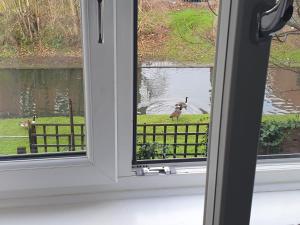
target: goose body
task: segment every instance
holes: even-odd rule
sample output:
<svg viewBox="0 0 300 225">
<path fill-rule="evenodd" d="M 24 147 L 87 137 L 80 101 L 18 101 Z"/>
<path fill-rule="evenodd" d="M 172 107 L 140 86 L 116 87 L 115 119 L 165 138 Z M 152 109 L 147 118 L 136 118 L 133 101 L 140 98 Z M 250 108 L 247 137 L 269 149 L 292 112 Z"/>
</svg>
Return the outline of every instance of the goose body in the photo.
<svg viewBox="0 0 300 225">
<path fill-rule="evenodd" d="M 22 121 L 18 124 L 22 127 L 25 128 L 29 128 L 32 122 L 31 120 L 25 120 L 27 121 Z"/>
<path fill-rule="evenodd" d="M 186 97 L 185 100 L 185 102 L 179 102 L 175 104 L 175 107 L 179 107 L 187 109 L 187 105 L 188 97 Z"/>
<path fill-rule="evenodd" d="M 28 120 L 30 119 L 22 121 L 19 123 L 20 126 L 27 129 L 34 123 L 35 123 L 36 117 L 37 116 L 33 116 L 33 120 Z"/>
<path fill-rule="evenodd" d="M 176 105 L 175 111 L 170 114 L 170 119 L 171 117 L 173 121 L 174 118 L 176 118 L 178 122 L 178 118 L 180 117 L 182 110 L 181 112 L 182 108 L 182 107 L 179 106 L 178 108 Z"/>
</svg>

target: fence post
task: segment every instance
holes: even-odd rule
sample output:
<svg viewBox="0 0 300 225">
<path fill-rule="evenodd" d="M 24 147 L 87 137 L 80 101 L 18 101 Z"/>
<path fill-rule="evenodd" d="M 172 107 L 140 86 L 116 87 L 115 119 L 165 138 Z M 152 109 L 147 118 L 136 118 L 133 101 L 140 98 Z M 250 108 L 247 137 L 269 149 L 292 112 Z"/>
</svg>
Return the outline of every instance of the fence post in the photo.
<svg viewBox="0 0 300 225">
<path fill-rule="evenodd" d="M 72 105 L 72 101 L 73 100 L 69 99 L 69 109 L 70 123 L 71 139 L 70 148 L 71 146 L 70 150 L 72 151 L 75 151 L 75 140 L 74 125 L 73 110 Z"/>
<path fill-rule="evenodd" d="M 38 153 L 37 140 L 36 132 L 35 117 L 34 117 L 32 122 L 31 123 L 30 125 L 29 123 L 28 130 L 29 138 L 30 152 L 33 153 Z"/>
</svg>

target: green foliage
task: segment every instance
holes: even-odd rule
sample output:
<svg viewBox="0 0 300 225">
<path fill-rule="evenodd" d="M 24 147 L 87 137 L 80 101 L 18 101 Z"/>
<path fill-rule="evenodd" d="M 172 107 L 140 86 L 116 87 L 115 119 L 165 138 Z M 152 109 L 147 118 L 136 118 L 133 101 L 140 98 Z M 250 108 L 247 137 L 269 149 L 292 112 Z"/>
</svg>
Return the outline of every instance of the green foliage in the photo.
<svg viewBox="0 0 300 225">
<path fill-rule="evenodd" d="M 288 135 L 290 130 L 300 127 L 300 124 L 299 115 L 297 115 L 292 119 L 290 119 L 285 121 L 267 120 L 262 123 L 260 131 L 259 142 L 259 147 L 263 150 L 264 154 L 274 154 L 278 153 L 282 150 L 281 146 L 284 140 Z"/>
<path fill-rule="evenodd" d="M 274 121 L 270 121 L 272 122 L 269 122 L 262 124 L 260 132 L 259 143 L 260 147 L 269 153 L 278 153 L 280 150 L 280 146 L 283 140 L 284 140 L 285 134 L 284 130 L 280 123 Z"/>
<path fill-rule="evenodd" d="M 137 157 L 139 160 L 156 159 L 164 159 L 168 158 L 168 154 L 172 153 L 171 152 L 169 148 L 169 145 L 165 145 L 158 143 L 154 142 L 152 143 L 146 143 L 141 146 L 140 147 L 137 152 Z"/>
<path fill-rule="evenodd" d="M 7 49 L 13 49 L 19 56 L 23 56 L 27 54 L 42 55 L 52 53 L 52 50 L 63 48 L 65 49 L 72 48 L 79 48 L 81 40 L 80 27 L 80 0 L 57 1 L 39 0 L 2 0 L 0 3 L 0 55 L 3 57 L 8 57 L 7 53 L 3 56 L 2 51 L 7 52 Z"/>
</svg>

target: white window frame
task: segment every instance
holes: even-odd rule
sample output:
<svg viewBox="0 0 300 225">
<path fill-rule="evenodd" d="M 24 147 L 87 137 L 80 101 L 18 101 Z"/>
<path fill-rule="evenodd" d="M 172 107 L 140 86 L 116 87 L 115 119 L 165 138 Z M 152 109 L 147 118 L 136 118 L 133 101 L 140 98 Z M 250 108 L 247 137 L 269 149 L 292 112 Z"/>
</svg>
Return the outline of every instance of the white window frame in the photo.
<svg viewBox="0 0 300 225">
<path fill-rule="evenodd" d="M 54 189 L 70 187 L 94 186 L 115 183 L 117 179 L 116 156 L 117 158 L 116 145 L 116 65 L 115 46 L 116 40 L 115 32 L 116 30 L 116 19 L 115 0 L 104 1 L 103 6 L 103 23 L 104 41 L 102 45 L 98 43 L 99 32 L 98 29 L 98 8 L 97 1 L 89 0 L 81 0 L 81 4 L 83 35 L 84 63 L 85 105 L 86 126 L 87 138 L 87 155 L 84 157 L 78 157 L 46 158 L 4 161 L 0 161 L 0 180 L 5 181 L 0 183 L 0 197 L 2 193 L 44 189 Z"/>
<path fill-rule="evenodd" d="M 203 224 L 210 225 L 249 224 L 250 218 L 252 197 L 256 179 L 256 185 L 260 182 L 265 185 L 272 185 L 277 186 L 278 190 L 284 190 L 284 186 L 289 186 L 290 190 L 299 189 L 300 173 L 298 159 L 262 160 L 257 166 L 257 148 L 262 112 L 271 41 L 271 36 L 269 39 L 257 40 L 258 25 L 257 25 L 258 15 L 274 6 L 275 1 L 255 0 L 251 1 L 245 0 L 231 0 L 223 2 L 219 20 L 221 24 L 218 39 L 218 52 L 216 62 L 217 66 L 216 87 L 214 88 L 215 96 L 214 106 L 220 110 L 213 110 L 212 126 L 217 125 L 216 129 L 211 129 L 210 148 L 208 160 L 208 170 L 206 188 L 204 220 Z M 227 29 L 222 24 L 225 20 L 227 24 Z M 222 73 L 224 77 L 217 77 Z M 220 50 L 226 46 L 226 49 Z"/>
<path fill-rule="evenodd" d="M 118 71 L 122 71 L 122 74 L 118 73 L 118 108 L 122 108 L 121 114 L 118 114 L 118 153 L 119 183 L 123 182 L 128 183 L 129 178 L 136 189 L 166 188 L 167 183 L 172 183 L 174 188 L 178 187 L 197 186 L 203 191 L 205 185 L 206 169 L 206 162 L 189 162 L 167 163 L 165 165 L 175 166 L 180 171 L 184 171 L 187 173 L 168 177 L 148 177 L 138 178 L 139 181 L 143 180 L 143 184 L 136 183 L 134 176 L 131 172 L 132 150 L 133 143 L 132 140 L 132 123 L 133 111 L 132 107 L 133 103 L 133 76 L 134 66 L 133 59 L 134 55 L 133 50 L 133 32 L 134 34 L 133 19 L 133 0 L 121 0 L 117 2 L 118 6 L 117 13 L 117 43 Z M 268 159 L 258 160 L 257 164 L 256 183 L 255 191 L 259 191 L 290 190 L 300 189 L 300 169 L 297 164 L 300 160 L 299 158 L 288 158 L 284 159 Z M 223 0 L 220 14 L 222 14 L 222 20 L 220 17 L 220 28 L 221 37 L 219 41 L 218 58 L 216 58 L 216 63 L 218 76 L 216 76 L 214 102 L 214 116 L 212 116 L 211 139 L 210 148 L 218 149 L 219 135 L 221 127 L 222 113 L 224 109 L 223 101 L 224 87 L 226 72 L 225 60 L 227 55 L 229 35 L 228 30 L 230 19 L 236 12 L 231 9 L 232 5 L 232 0 Z M 132 57 L 127 57 L 129 52 Z M 284 181 L 285 185 L 279 185 Z M 151 184 L 155 181 L 155 185 Z"/>
<path fill-rule="evenodd" d="M 197 193 L 204 193 L 206 174 L 206 164 L 199 162 L 172 164 L 178 167 L 178 174 L 167 176 L 137 177 L 132 168 L 132 158 L 133 136 L 132 124 L 133 114 L 133 58 L 133 0 L 104 0 L 103 20 L 104 44 L 98 44 L 97 15 L 97 0 L 81 0 L 83 21 L 83 41 L 85 62 L 84 66 L 85 78 L 85 92 L 88 153 L 86 157 L 69 157 L 0 162 L 0 179 L 5 182 L 0 183 L 0 199 L 9 198 L 57 195 L 62 196 L 71 195 L 72 201 L 77 198 L 81 200 L 84 193 L 95 193 L 101 199 L 106 197 L 115 198 L 112 196 L 131 197 L 153 195 L 153 192 L 167 194 L 165 189 L 175 189 L 183 194 L 191 188 Z M 278 183 L 285 183 L 284 189 L 300 189 L 300 167 L 296 164 L 299 159 L 288 159 L 286 160 L 261 160 L 262 164 L 258 163 L 256 178 L 259 191 L 278 189 Z M 223 89 L 225 74 L 225 66 L 223 61 L 217 61 L 218 78 L 214 100 L 214 115 L 211 128 L 216 134 L 220 131 Z M 230 9 L 232 0 L 223 1 L 221 27 L 222 39 L 218 52 L 219 58 L 226 57 L 228 40 L 228 32 Z M 219 136 L 215 135 L 210 147 L 214 149 L 218 148 Z M 94 195 L 91 199 L 97 199 Z"/>
</svg>

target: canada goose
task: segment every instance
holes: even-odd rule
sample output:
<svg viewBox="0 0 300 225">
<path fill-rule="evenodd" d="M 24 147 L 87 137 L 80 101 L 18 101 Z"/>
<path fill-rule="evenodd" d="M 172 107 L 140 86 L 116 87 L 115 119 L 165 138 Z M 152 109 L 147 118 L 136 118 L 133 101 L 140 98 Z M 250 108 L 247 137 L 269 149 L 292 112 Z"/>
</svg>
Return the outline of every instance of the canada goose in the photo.
<svg viewBox="0 0 300 225">
<path fill-rule="evenodd" d="M 35 123 L 36 116 L 33 116 L 33 120 L 28 120 L 30 119 L 23 121 L 22 121 L 18 124 L 22 127 L 27 129 L 32 125 L 30 124 Z"/>
<path fill-rule="evenodd" d="M 24 120 L 26 121 L 22 121 L 18 124 L 22 127 L 28 129 L 30 126 L 32 122 L 31 120 Z"/>
<path fill-rule="evenodd" d="M 185 102 L 179 102 L 175 104 L 175 107 L 179 107 L 187 109 L 187 105 L 188 97 L 186 97 L 185 100 Z"/>
<path fill-rule="evenodd" d="M 182 107 L 180 106 L 176 106 L 176 107 L 174 112 L 170 114 L 170 118 L 172 118 L 172 121 L 175 116 L 178 122 L 178 119 L 181 114 Z"/>
</svg>

